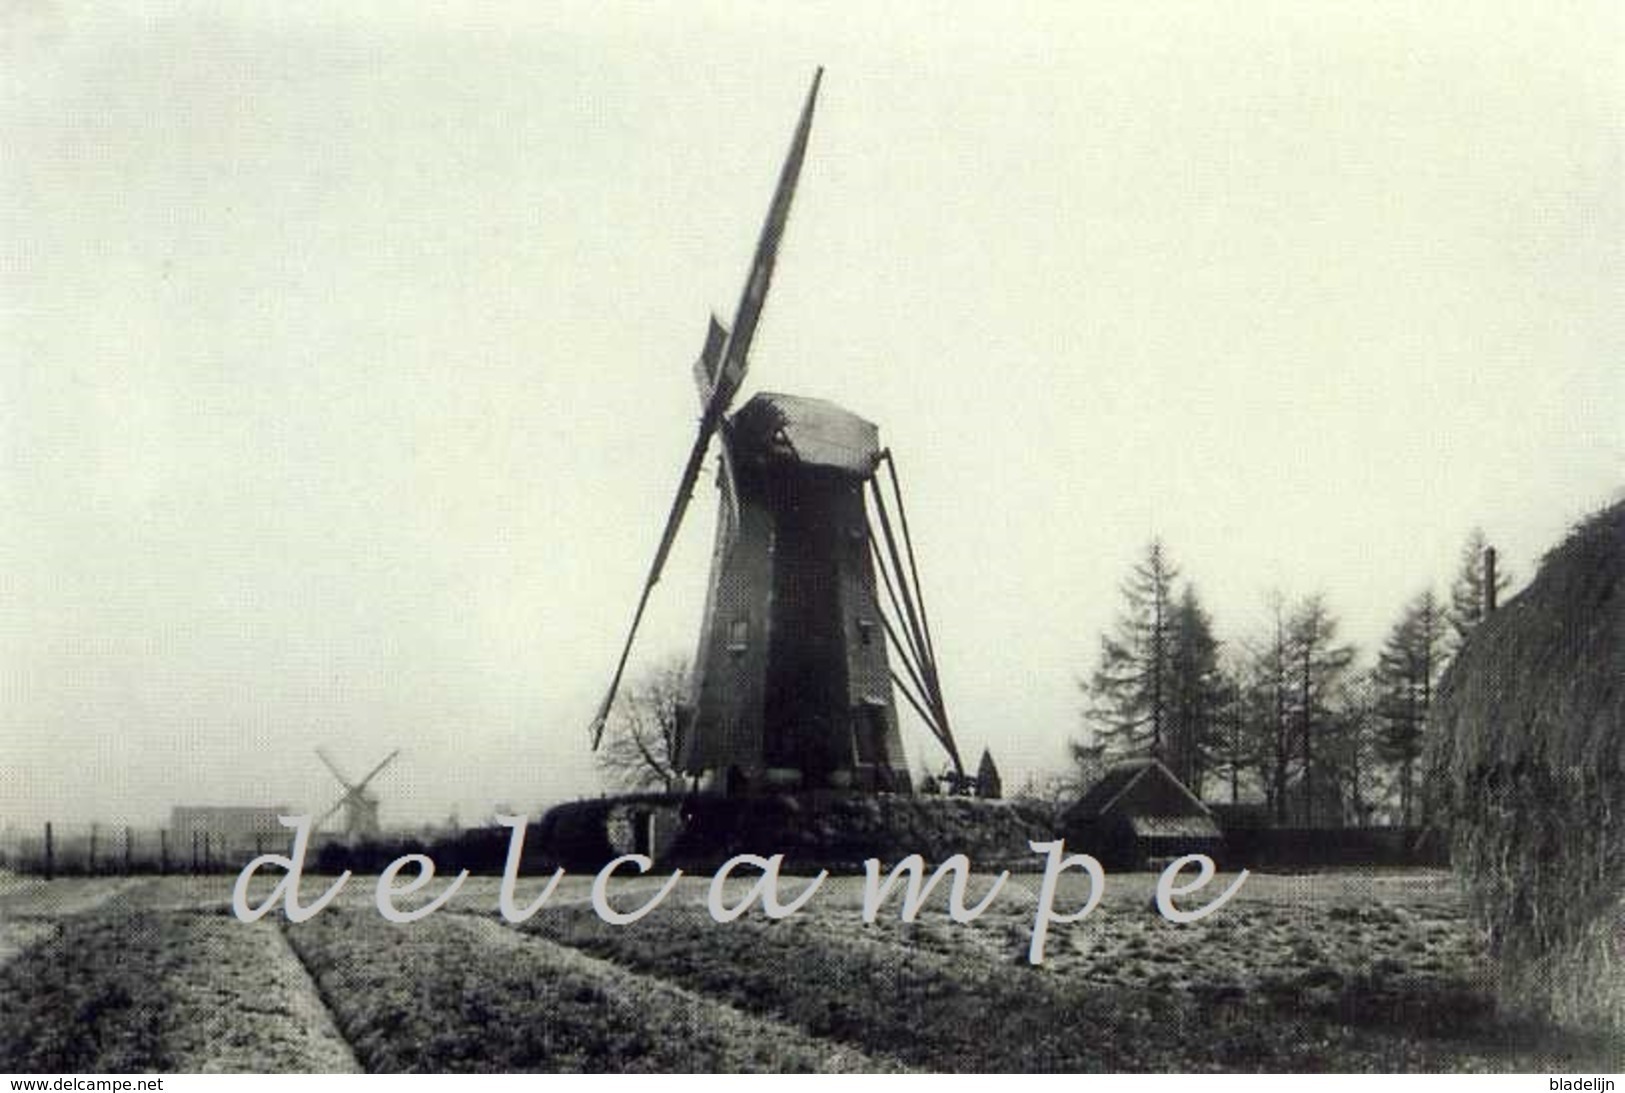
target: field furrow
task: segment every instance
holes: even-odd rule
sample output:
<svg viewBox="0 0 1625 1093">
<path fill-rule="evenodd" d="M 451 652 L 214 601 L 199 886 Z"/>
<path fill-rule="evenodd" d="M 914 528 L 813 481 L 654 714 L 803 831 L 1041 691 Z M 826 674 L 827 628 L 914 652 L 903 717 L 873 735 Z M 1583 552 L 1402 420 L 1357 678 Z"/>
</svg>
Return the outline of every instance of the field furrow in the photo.
<svg viewBox="0 0 1625 1093">
<path fill-rule="evenodd" d="M 378 914 L 374 878 L 357 876 L 314 920 L 290 926 L 279 909 L 256 923 L 240 923 L 230 911 L 230 877 L 0 879 L 0 1070 L 44 1072 L 237 1071 L 739 1071 L 924 1069 L 944 1072 L 1292 1070 L 1607 1072 L 1619 1069 L 1622 1045 L 1497 1015 L 1488 997 L 1484 950 L 1446 876 L 1415 871 L 1377 876 L 1346 871 L 1308 876 L 1256 876 L 1220 911 L 1196 924 L 1169 924 L 1150 905 L 1154 875 L 1111 876 L 1101 905 L 1083 922 L 1053 927 L 1042 967 L 1026 962 L 1039 878 L 1017 875 L 975 923 L 952 922 L 940 889 L 914 923 L 899 922 L 897 898 L 864 924 L 862 877 L 831 877 L 804 908 L 777 922 L 756 911 L 720 924 L 707 911 L 708 878 L 687 876 L 637 924 L 607 925 L 595 910 L 590 877 L 570 876 L 528 922 L 515 928 L 498 917 L 498 878 L 471 878 L 446 907 L 413 924 L 391 924 Z M 612 885 L 610 903 L 628 912 L 658 892 L 664 880 L 652 875 Z M 1086 890 L 1070 876 L 1055 896 L 1058 911 L 1080 906 Z M 753 878 L 725 884 L 724 903 L 739 903 Z M 540 892 L 543 876 L 520 883 L 522 906 Z M 304 887 L 308 902 L 332 880 L 312 875 Z M 975 878 L 973 904 L 992 878 Z M 785 877 L 787 898 L 806 882 Z"/>
<path fill-rule="evenodd" d="M 1334 882 L 1307 877 L 1251 876 L 1221 910 L 1195 923 L 1173 923 L 1157 912 L 1149 875 L 1112 876 L 1099 906 L 1083 922 L 1051 926 L 1044 958 L 1045 968 L 1061 980 L 1118 989 L 1171 993 L 1203 1002 L 1253 998 L 1288 1013 L 1315 1012 L 1361 1024 L 1445 1030 L 1482 1023 L 1494 1009 L 1491 973 L 1483 955 L 1485 944 L 1468 923 L 1458 900 L 1415 898 L 1415 885 L 1394 883 L 1394 878 L 1345 876 Z M 1027 959 L 1036 899 L 1027 878 L 1014 878 L 974 924 L 952 923 L 940 892 L 914 923 L 900 921 L 896 896 L 873 924 L 863 924 L 857 886 L 850 883 L 815 922 L 835 943 L 860 937 L 959 959 L 1018 965 Z M 1082 904 L 1088 892 L 1075 876 L 1060 884 L 1054 906 L 1065 911 Z M 981 893 L 991 878 L 980 877 L 972 893 Z M 1224 876 L 1212 888 L 1222 891 L 1234 877 Z"/>
<path fill-rule="evenodd" d="M 894 1068 L 855 1049 L 820 1043 L 795 1030 L 742 1013 L 724 1003 L 504 927 L 488 917 L 447 912 L 413 924 L 393 925 L 368 912 L 333 911 L 287 930 L 287 936 L 331 1004 L 341 1027 L 368 1071 L 594 1071 L 627 1072 L 876 1070 Z"/>
<path fill-rule="evenodd" d="M 1351 969 L 1347 985 L 1310 960 L 1237 980 L 1252 948 L 1273 945 L 1269 900 L 1236 908 L 1236 926 L 1207 935 L 1191 931 L 1173 956 L 1182 978 L 1100 974 L 1119 940 L 1171 926 L 1125 892 L 1077 927 L 1055 930 L 1050 941 L 1063 958 L 1036 969 L 1025 962 L 1032 906 L 1019 903 L 972 925 L 953 924 L 939 909 L 908 925 L 891 918 L 866 926 L 850 883 L 834 886 L 821 911 L 775 922 L 754 916 L 721 925 L 707 917 L 697 887 L 631 926 L 608 926 L 585 906 L 549 907 L 522 928 L 832 1039 L 928 1069 L 1000 1071 L 1197 1070 L 1230 1069 L 1273 1070 L 1549 1069 L 1558 1060 L 1582 1061 L 1592 1049 L 1493 1025 L 1481 994 L 1452 980 L 1398 979 L 1375 991 Z M 1443 1010 L 1414 1030 L 1394 1030 L 1400 1017 L 1425 1015 L 1431 1006 Z M 1322 911 L 1327 923 L 1362 930 L 1359 916 Z M 1155 947 L 1144 954 L 1155 968 Z"/>
<path fill-rule="evenodd" d="M 813 1035 L 851 1044 L 869 1053 L 896 1057 L 910 1065 L 934 1069 L 985 1071 L 1034 1070 L 1092 1071 L 1134 1069 L 1137 1045 L 1126 1034 L 1163 1032 L 1176 1042 L 1183 1015 L 1177 1003 L 1151 995 L 1114 996 L 1100 990 L 1060 990 L 1042 970 L 966 962 L 865 938 L 838 938 L 810 919 L 793 918 L 771 923 L 742 920 L 720 926 L 692 907 L 677 907 L 627 927 L 608 926 L 589 911 L 573 907 L 533 918 L 524 929 L 725 1001 L 744 1010 L 771 1014 Z"/>
<path fill-rule="evenodd" d="M 324 1013 L 307 977 L 269 924 L 245 925 L 224 914 L 177 912 L 159 913 L 125 909 L 94 911 L 62 919 L 58 935 L 29 947 L 0 970 L 0 1070 L 133 1072 L 156 1071 L 336 1071 L 353 1068 L 351 1055 Z"/>
</svg>

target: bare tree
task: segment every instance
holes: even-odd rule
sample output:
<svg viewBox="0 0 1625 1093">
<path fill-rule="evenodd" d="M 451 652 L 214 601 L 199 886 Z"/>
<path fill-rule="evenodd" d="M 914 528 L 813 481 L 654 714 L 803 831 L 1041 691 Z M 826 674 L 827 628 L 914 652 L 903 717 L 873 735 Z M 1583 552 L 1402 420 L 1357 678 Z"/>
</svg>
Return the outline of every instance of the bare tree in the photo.
<svg viewBox="0 0 1625 1093">
<path fill-rule="evenodd" d="M 1038 773 L 1029 774 L 1020 787 L 1007 796 L 1012 800 L 1042 807 L 1057 819 L 1091 787 L 1096 779 L 1080 779 L 1074 772 L 1060 773 L 1054 772 Z"/>
<path fill-rule="evenodd" d="M 679 705 L 687 699 L 689 670 L 686 658 L 673 657 L 651 669 L 624 692 L 617 702 L 596 761 L 605 780 L 617 789 L 628 791 L 653 790 L 668 791 L 682 781 L 675 767 L 679 726 Z"/>
<path fill-rule="evenodd" d="M 1302 824 L 1315 826 L 1319 803 L 1316 797 L 1316 780 L 1325 764 L 1316 757 L 1316 745 L 1321 735 L 1331 730 L 1336 711 L 1333 706 L 1345 674 L 1354 661 L 1354 647 L 1337 641 L 1338 623 L 1321 594 L 1317 593 L 1300 599 L 1287 624 L 1292 691 L 1289 699 L 1296 729 L 1301 760 Z M 1341 823 L 1342 817 L 1328 817 Z"/>
<path fill-rule="evenodd" d="M 1327 773 L 1337 784 L 1337 796 L 1344 804 L 1346 818 L 1356 826 L 1370 826 L 1392 792 L 1393 773 L 1383 758 L 1378 686 L 1374 670 L 1350 671 L 1339 684 L 1331 702 L 1332 720 L 1323 755 Z"/>
<path fill-rule="evenodd" d="M 1218 712 L 1212 774 L 1226 790 L 1230 804 L 1241 802 L 1243 784 L 1262 786 L 1268 799 L 1269 773 L 1265 760 L 1266 742 L 1262 737 L 1262 725 L 1268 719 L 1257 710 L 1255 665 L 1262 657 L 1246 640 L 1223 645 L 1219 651 L 1219 674 L 1225 689 L 1225 700 Z"/>
<path fill-rule="evenodd" d="M 1283 594 L 1273 591 L 1268 598 L 1268 627 L 1245 644 L 1246 660 L 1242 668 L 1239 702 L 1240 738 L 1235 749 L 1239 755 L 1251 758 L 1276 823 L 1284 825 L 1289 821 L 1289 785 L 1294 755 L 1293 728 L 1289 715 L 1292 689 L 1292 656 L 1288 612 Z"/>
</svg>

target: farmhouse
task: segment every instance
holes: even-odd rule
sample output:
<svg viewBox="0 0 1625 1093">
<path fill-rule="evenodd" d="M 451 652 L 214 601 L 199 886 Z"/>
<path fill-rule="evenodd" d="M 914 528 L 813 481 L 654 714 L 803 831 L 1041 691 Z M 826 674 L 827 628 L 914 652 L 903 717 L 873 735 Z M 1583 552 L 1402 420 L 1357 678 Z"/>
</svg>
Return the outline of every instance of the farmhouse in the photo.
<svg viewBox="0 0 1625 1093">
<path fill-rule="evenodd" d="M 193 839 L 208 841 L 210 850 L 215 853 L 255 848 L 262 842 L 267 846 L 279 844 L 286 838 L 286 831 L 278 817 L 292 812 L 286 805 L 276 806 L 175 806 L 172 810 L 169 826 L 170 835 L 178 847 L 184 847 Z"/>
<path fill-rule="evenodd" d="M 1195 853 L 1214 855 L 1222 849 L 1223 837 L 1209 809 L 1197 798 L 1160 762 L 1150 758 L 1119 763 L 1108 770 L 1063 816 L 1063 829 L 1068 844 L 1096 856 L 1107 868 L 1143 869 L 1154 859 L 1171 858 Z"/>
</svg>

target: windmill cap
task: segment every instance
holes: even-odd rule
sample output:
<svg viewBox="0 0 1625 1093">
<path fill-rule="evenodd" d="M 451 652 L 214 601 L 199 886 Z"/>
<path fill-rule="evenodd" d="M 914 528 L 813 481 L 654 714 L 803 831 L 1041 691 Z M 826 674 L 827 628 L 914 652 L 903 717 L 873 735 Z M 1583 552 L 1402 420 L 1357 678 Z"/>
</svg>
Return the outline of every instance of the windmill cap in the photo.
<svg viewBox="0 0 1625 1093">
<path fill-rule="evenodd" d="M 833 403 L 815 398 L 764 392 L 756 395 L 732 417 L 733 442 L 737 447 L 810 466 L 831 468 L 864 479 L 873 473 L 880 456 L 878 429 L 874 424 Z"/>
</svg>

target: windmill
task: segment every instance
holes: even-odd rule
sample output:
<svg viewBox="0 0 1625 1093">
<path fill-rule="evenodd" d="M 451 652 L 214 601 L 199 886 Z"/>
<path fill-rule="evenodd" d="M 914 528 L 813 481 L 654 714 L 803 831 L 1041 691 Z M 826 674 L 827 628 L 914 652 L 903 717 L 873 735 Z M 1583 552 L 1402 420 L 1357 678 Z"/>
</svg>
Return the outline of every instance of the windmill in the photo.
<svg viewBox="0 0 1625 1093">
<path fill-rule="evenodd" d="M 316 823 L 315 829 L 319 830 L 329 819 L 341 810 L 345 813 L 343 831 L 349 839 L 374 837 L 380 833 L 380 826 L 378 820 L 379 800 L 377 796 L 366 792 L 367 785 L 399 755 L 399 749 L 394 750 L 360 780 L 352 782 L 337 766 L 321 747 L 317 747 L 316 753 L 323 763 L 344 788 L 344 792 Z"/>
<path fill-rule="evenodd" d="M 910 782 L 893 695 L 901 693 L 946 751 L 956 771 L 964 773 L 947 716 L 894 461 L 879 444 L 877 426 L 830 402 L 797 396 L 761 392 L 732 414 L 806 150 L 821 75 L 819 68 L 809 91 L 765 221 L 730 332 L 713 315 L 694 374 L 702 410 L 696 434 L 612 680 L 591 729 L 595 749 L 602 736 L 645 608 L 670 552 L 713 437 L 721 442 L 717 481 L 720 505 L 708 592 L 687 702 L 679 710 L 674 766 L 706 788 L 733 794 L 785 789 L 843 789 L 909 792 Z"/>
</svg>

